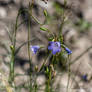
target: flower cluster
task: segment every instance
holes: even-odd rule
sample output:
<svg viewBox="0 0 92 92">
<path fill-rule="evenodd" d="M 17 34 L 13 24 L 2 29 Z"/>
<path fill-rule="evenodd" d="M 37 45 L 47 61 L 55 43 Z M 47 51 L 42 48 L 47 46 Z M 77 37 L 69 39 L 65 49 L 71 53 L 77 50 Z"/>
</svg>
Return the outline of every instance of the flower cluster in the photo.
<svg viewBox="0 0 92 92">
<path fill-rule="evenodd" d="M 57 42 L 51 41 L 50 41 L 48 46 L 48 50 L 51 50 L 53 55 L 55 55 L 57 53 L 61 52 L 61 46 L 60 42 L 56 41 Z M 40 46 L 36 45 L 32 46 L 31 45 L 31 49 L 34 54 L 38 53 L 37 52 L 40 48 Z M 69 48 L 67 48 L 66 46 L 65 49 L 69 56 L 72 52 Z"/>
</svg>

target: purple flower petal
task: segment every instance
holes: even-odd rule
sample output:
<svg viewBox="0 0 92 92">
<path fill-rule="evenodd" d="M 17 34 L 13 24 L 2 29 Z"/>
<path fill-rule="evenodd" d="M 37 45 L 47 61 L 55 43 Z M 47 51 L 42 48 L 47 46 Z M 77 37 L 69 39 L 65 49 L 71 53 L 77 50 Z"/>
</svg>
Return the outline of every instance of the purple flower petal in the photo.
<svg viewBox="0 0 92 92">
<path fill-rule="evenodd" d="M 53 42 L 49 42 L 48 50 L 52 50 L 53 55 L 57 54 L 56 53 L 61 51 L 61 49 L 60 42 L 56 42 L 52 41 Z"/>
<path fill-rule="evenodd" d="M 69 55 L 70 54 L 73 52 L 68 48 L 66 47 L 65 49 Z"/>
<path fill-rule="evenodd" d="M 50 41 L 49 44 L 55 43 L 54 42 L 54 41 Z"/>
<path fill-rule="evenodd" d="M 61 46 L 60 43 L 61 42 L 55 42 L 55 46 L 56 44 L 59 48 Z"/>
<path fill-rule="evenodd" d="M 56 53 L 61 51 L 61 50 L 57 48 L 52 50 L 53 55 L 57 54 Z"/>
<path fill-rule="evenodd" d="M 58 50 L 60 53 L 61 49 L 61 48 L 59 48 Z"/>
<path fill-rule="evenodd" d="M 33 53 L 36 54 L 40 47 L 37 45 L 33 45 L 35 46 L 30 46 Z"/>
<path fill-rule="evenodd" d="M 48 46 L 48 50 L 52 50 L 52 46 Z"/>
<path fill-rule="evenodd" d="M 52 54 L 55 55 L 56 53 L 55 49 L 54 51 L 53 49 Z"/>
</svg>

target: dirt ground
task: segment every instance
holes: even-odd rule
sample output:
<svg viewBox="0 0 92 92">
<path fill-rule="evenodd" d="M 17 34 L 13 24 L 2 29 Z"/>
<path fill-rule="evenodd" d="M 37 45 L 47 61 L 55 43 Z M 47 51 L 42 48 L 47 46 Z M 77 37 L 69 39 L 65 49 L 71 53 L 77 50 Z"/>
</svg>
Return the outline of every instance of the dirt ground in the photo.
<svg viewBox="0 0 92 92">
<path fill-rule="evenodd" d="M 70 83 L 69 88 L 70 86 L 69 92 L 92 92 L 92 0 L 67 0 L 67 6 L 71 7 L 70 9 L 66 8 L 65 9 L 67 18 L 69 23 L 68 23 L 65 25 L 64 25 L 62 33 L 64 37 L 64 43 L 72 50 L 72 54 L 70 60 L 70 61 L 74 61 L 76 62 L 71 65 L 72 76 L 70 80 Z M 12 34 L 13 29 L 18 11 L 20 8 L 24 8 L 28 6 L 29 0 L 0 0 L 0 89 L 1 91 L 0 92 L 4 92 L 2 90 L 2 83 L 3 79 L 1 78 L 4 76 L 6 80 L 7 85 L 8 85 L 7 80 L 9 72 L 10 52 L 10 48 L 11 42 L 9 38 L 9 33 Z M 55 10 L 53 6 L 53 3 L 57 3 L 60 4 L 61 7 L 63 7 L 63 0 L 48 0 L 47 4 L 40 0 L 35 0 L 35 7 L 33 10 L 33 15 L 39 19 L 39 21 L 43 22 L 44 20 L 44 18 L 43 9 L 47 9 L 48 13 L 52 16 L 55 14 Z M 20 49 L 20 51 L 16 57 L 15 68 L 15 73 L 25 74 L 25 73 L 28 74 L 29 67 L 27 51 L 27 45 L 26 45 Z M 37 38 L 32 41 L 32 44 L 38 44 L 42 45 L 47 46 L 47 37 L 45 32 L 41 32 L 39 28 L 39 25 L 32 20 L 31 37 L 32 40 L 35 36 L 35 38 Z M 27 23 L 24 24 L 18 28 L 17 35 L 17 47 L 21 45 L 22 43 L 27 41 L 27 35 L 28 27 Z M 67 72 L 62 75 L 64 76 L 59 75 L 56 77 L 55 82 L 53 85 L 55 88 L 58 83 L 63 87 L 60 87 L 58 92 L 66 92 L 65 86 L 66 87 L 67 86 L 68 76 Z M 20 85 L 28 82 L 29 78 L 27 75 L 23 76 L 19 76 L 15 78 L 15 83 L 16 85 Z M 50 28 L 53 32 L 56 32 L 58 30 L 58 26 L 60 26 L 60 22 L 58 18 L 57 19 L 50 25 L 46 27 Z M 46 79 L 44 75 L 39 75 L 37 79 L 38 85 L 42 85 L 45 83 Z M 38 63 L 36 56 L 33 56 L 32 51 L 31 53 L 33 66 L 35 66 L 37 63 L 38 67 L 40 64 L 40 60 Z M 19 21 L 22 21 L 23 19 L 27 19 L 28 15 L 27 14 L 23 14 L 22 16 L 21 14 Z M 83 80 L 82 77 L 82 76 L 87 75 L 87 81 Z M 21 89 L 21 92 L 28 92 L 25 88 Z M 58 23 L 54 23 L 56 20 L 57 22 Z M 44 86 L 41 87 L 44 89 Z M 82 55 L 81 57 L 79 56 Z"/>
</svg>

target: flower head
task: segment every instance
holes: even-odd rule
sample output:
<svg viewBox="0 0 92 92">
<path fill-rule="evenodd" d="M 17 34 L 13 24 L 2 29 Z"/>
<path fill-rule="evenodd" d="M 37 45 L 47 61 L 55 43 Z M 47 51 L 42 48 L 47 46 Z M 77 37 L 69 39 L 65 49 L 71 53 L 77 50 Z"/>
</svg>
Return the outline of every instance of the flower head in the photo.
<svg viewBox="0 0 92 92">
<path fill-rule="evenodd" d="M 65 49 L 69 56 L 72 52 L 69 48 L 66 47 Z"/>
<path fill-rule="evenodd" d="M 36 54 L 40 47 L 41 46 L 35 45 L 34 46 L 30 46 L 31 49 L 34 54 Z"/>
<path fill-rule="evenodd" d="M 56 42 L 52 41 L 50 42 L 49 43 L 48 50 L 51 50 L 54 56 L 58 51 L 59 53 L 61 50 L 60 42 Z"/>
<path fill-rule="evenodd" d="M 87 74 L 86 74 L 82 76 L 82 79 L 85 81 L 87 81 Z"/>
</svg>

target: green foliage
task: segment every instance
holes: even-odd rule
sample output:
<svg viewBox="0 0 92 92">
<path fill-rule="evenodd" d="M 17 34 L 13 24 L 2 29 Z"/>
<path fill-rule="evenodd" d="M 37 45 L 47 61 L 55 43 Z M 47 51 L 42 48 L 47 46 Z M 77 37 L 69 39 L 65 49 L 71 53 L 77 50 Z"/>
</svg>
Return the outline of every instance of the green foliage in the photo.
<svg viewBox="0 0 92 92">
<path fill-rule="evenodd" d="M 45 9 L 44 12 L 45 17 L 49 16 L 48 15 L 47 11 Z"/>
<path fill-rule="evenodd" d="M 48 31 L 48 29 L 43 27 L 40 27 L 40 30 L 44 31 Z"/>
</svg>

